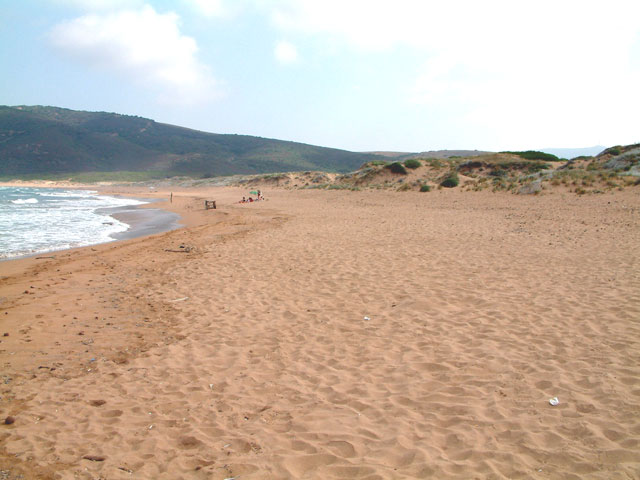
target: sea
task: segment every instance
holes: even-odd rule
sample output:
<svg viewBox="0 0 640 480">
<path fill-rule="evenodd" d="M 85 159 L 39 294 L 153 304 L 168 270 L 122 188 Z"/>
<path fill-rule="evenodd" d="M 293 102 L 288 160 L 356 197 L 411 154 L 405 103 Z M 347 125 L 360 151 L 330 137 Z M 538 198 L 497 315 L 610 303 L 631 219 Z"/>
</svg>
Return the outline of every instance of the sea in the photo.
<svg viewBox="0 0 640 480">
<path fill-rule="evenodd" d="M 128 230 L 130 226 L 108 215 L 121 207 L 134 206 L 148 203 L 143 200 L 102 195 L 90 190 L 75 190 L 56 188 L 0 187 L 0 260 L 4 260 L 59 250 L 114 241 L 118 234 Z"/>
</svg>

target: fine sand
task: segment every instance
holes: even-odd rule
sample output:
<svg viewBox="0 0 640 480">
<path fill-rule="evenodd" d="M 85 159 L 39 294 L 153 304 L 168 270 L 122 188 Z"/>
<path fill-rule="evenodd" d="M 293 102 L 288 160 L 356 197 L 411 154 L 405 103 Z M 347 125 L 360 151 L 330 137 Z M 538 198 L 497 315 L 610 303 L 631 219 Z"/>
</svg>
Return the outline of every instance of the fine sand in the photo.
<svg viewBox="0 0 640 480">
<path fill-rule="evenodd" d="M 121 479 L 309 479 L 450 478 L 621 479 L 640 478 L 640 196 L 636 190 L 580 197 L 559 192 L 540 196 L 444 191 L 421 193 L 321 191 L 267 191 L 268 202 L 235 204 L 247 191 L 222 189 L 174 191 L 174 201 L 152 205 L 180 213 L 186 228 L 150 236 L 0 264 L 0 417 L 11 424 L 0 426 L 0 478 Z M 203 199 L 217 199 L 219 209 L 204 211 Z M 140 195 L 135 189 L 120 189 L 123 194 Z M 151 195 L 168 198 L 168 191 Z"/>
</svg>

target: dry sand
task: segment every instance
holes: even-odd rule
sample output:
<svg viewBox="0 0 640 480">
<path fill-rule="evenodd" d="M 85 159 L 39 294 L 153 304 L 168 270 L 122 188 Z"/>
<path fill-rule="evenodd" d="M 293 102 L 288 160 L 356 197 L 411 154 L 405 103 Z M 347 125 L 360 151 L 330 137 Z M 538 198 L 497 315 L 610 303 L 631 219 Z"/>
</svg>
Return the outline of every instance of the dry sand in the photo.
<svg viewBox="0 0 640 480">
<path fill-rule="evenodd" d="M 233 204 L 245 190 L 175 191 L 173 204 L 163 206 L 181 213 L 188 228 L 149 237 L 52 254 L 56 257 L 0 263 L 0 327 L 1 397 L 0 414 L 16 421 L 0 428 L 0 478 L 206 479 L 565 478 L 640 479 L 640 196 L 636 190 L 581 197 L 561 193 L 532 197 L 503 194 L 438 191 L 425 194 L 381 192 L 268 191 L 268 202 L 244 205 Z M 220 209 L 203 211 L 202 199 L 215 197 Z M 559 406 L 548 404 L 557 395 Z"/>
</svg>

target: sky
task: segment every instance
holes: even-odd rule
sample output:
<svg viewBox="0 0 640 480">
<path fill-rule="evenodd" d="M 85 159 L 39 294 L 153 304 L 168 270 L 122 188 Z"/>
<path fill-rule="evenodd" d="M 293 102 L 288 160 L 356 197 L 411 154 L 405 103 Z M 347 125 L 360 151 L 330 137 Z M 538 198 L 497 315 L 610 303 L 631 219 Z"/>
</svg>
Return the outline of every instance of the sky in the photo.
<svg viewBox="0 0 640 480">
<path fill-rule="evenodd" d="M 79 110 L 117 112 L 210 132 L 254 135 L 358 151 L 421 151 L 445 149 L 517 150 L 640 143 L 640 4 L 637 0 L 581 1 L 446 0 L 39 0 L 0 0 L 0 105 L 50 105 Z"/>
</svg>

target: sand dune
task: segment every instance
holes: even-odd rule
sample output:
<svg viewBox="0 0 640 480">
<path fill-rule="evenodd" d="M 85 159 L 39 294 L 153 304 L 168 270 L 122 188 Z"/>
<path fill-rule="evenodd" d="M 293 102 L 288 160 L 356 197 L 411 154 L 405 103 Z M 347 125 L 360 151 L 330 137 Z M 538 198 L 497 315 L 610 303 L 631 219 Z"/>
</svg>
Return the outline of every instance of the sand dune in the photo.
<svg viewBox="0 0 640 480">
<path fill-rule="evenodd" d="M 0 470 L 30 478 L 376 479 L 383 478 L 640 478 L 640 198 L 634 190 L 586 197 L 558 194 L 536 197 L 443 191 L 427 193 L 282 191 L 267 192 L 270 201 L 247 205 L 232 203 L 246 192 L 234 189 L 176 192 L 170 208 L 182 213 L 189 228 L 150 237 L 54 254 L 56 258 L 1 263 L 0 315 L 2 376 L 0 414 L 16 419 L 12 425 L 0 425 Z M 219 210 L 201 211 L 202 198 L 217 198 Z M 557 395 L 559 406 L 548 404 Z"/>
</svg>

